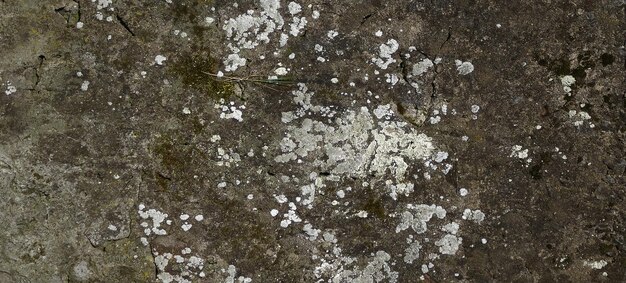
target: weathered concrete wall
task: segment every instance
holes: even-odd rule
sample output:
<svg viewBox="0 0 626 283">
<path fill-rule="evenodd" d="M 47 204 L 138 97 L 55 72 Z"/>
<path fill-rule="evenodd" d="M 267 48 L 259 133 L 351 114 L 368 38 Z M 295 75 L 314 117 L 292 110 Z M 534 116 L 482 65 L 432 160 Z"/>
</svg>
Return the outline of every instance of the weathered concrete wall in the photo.
<svg viewBox="0 0 626 283">
<path fill-rule="evenodd" d="M 391 282 L 626 282 L 625 126 L 626 118 L 625 5 L 623 1 L 319 1 L 244 0 L 240 1 L 4 0 L 0 2 L 0 167 L 0 282 Z"/>
</svg>

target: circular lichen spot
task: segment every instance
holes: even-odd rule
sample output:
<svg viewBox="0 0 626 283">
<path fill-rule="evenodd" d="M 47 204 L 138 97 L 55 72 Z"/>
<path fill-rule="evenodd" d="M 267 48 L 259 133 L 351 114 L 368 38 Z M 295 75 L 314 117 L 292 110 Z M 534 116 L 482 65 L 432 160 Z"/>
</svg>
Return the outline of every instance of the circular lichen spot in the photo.
<svg viewBox="0 0 626 283">
<path fill-rule="evenodd" d="M 83 260 L 74 266 L 73 271 L 74 269 L 74 274 L 77 280 L 82 281 L 87 281 L 91 275 L 91 271 L 89 269 L 88 264 L 87 262 Z"/>
</svg>

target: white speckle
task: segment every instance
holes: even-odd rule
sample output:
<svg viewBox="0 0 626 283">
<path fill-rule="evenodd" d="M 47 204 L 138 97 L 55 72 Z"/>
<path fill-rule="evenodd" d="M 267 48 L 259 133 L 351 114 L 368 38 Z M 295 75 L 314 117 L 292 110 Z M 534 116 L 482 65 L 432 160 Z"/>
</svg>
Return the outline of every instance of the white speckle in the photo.
<svg viewBox="0 0 626 283">
<path fill-rule="evenodd" d="M 496 24 L 497 29 L 498 28 L 501 28 L 501 24 Z"/>
<path fill-rule="evenodd" d="M 469 193 L 467 189 L 463 188 L 461 188 L 460 190 L 459 188 L 459 193 L 461 196 L 465 196 L 469 194 L 467 193 Z"/>
<path fill-rule="evenodd" d="M 180 219 L 184 221 L 188 219 L 189 219 L 190 216 L 187 214 L 181 214 L 180 217 Z"/>
<path fill-rule="evenodd" d="M 470 62 L 463 62 L 459 60 L 455 60 L 455 65 L 456 63 L 458 73 L 461 75 L 466 75 L 471 73 L 472 71 L 473 73 L 474 68 L 473 64 Z"/>
<path fill-rule="evenodd" d="M 399 80 L 398 76 L 394 74 L 385 74 L 386 80 L 386 82 L 392 84 L 390 85 L 395 85 Z"/>
<path fill-rule="evenodd" d="M 295 53 L 291 53 L 288 57 L 290 59 L 294 59 L 295 57 Z"/>
<path fill-rule="evenodd" d="M 584 261 L 584 265 L 592 268 L 593 269 L 601 269 L 605 267 L 608 263 L 608 262 L 604 260 L 599 260 L 601 261 Z"/>
<path fill-rule="evenodd" d="M 97 9 L 98 10 L 106 8 L 110 5 L 112 4 L 112 0 L 97 0 L 97 2 L 98 2 L 96 7 Z M 96 0 L 92 0 L 92 2 L 96 2 Z"/>
<path fill-rule="evenodd" d="M 250 200 L 251 200 L 255 197 L 254 196 L 253 194 L 249 194 L 248 196 L 247 194 L 247 199 Z"/>
<path fill-rule="evenodd" d="M 148 241 L 146 237 L 141 237 L 140 240 L 143 245 L 146 246 L 148 245 Z"/>
<path fill-rule="evenodd" d="M 83 28 L 84 24 L 84 23 L 79 21 L 79 22 L 76 23 L 76 28 L 79 29 Z"/>
<path fill-rule="evenodd" d="M 186 224 L 181 225 L 181 228 L 185 231 L 187 231 L 191 229 L 192 228 L 192 224 L 188 223 L 184 223 Z"/>
<path fill-rule="evenodd" d="M 288 72 L 286 68 L 285 67 L 282 67 L 278 68 L 274 71 L 275 73 L 276 74 L 282 76 L 286 75 Z"/>
<path fill-rule="evenodd" d="M 437 153 L 435 157 L 435 162 L 440 163 L 447 159 L 448 157 L 448 153 L 446 152 L 440 152 L 442 151 L 438 152 Z"/>
<path fill-rule="evenodd" d="M 562 77 L 561 76 L 561 81 L 562 85 L 567 86 L 569 86 L 573 85 L 576 81 L 576 80 L 573 76 L 569 75 L 567 75 Z"/>
<path fill-rule="evenodd" d="M 295 15 L 301 12 L 302 11 L 301 7 L 302 6 L 297 3 L 293 2 L 290 2 L 288 5 L 288 9 L 290 14 L 293 15 Z"/>
<path fill-rule="evenodd" d="M 5 90 L 5 94 L 8 95 L 10 95 L 16 92 L 17 90 L 18 89 L 14 86 L 10 84 L 12 83 L 8 82 L 7 83 L 7 89 Z"/>
<path fill-rule="evenodd" d="M 345 196 L 345 192 L 342 190 L 338 190 L 340 191 L 336 191 L 338 192 L 336 193 L 339 198 L 344 198 Z"/>
<path fill-rule="evenodd" d="M 512 151 L 510 155 L 510 157 L 516 157 L 522 159 L 524 159 L 528 157 L 528 149 L 526 149 L 522 150 L 522 146 L 520 145 L 516 145 L 512 147 Z"/>
<path fill-rule="evenodd" d="M 471 209 L 465 209 L 462 215 L 462 219 L 467 220 L 473 221 L 479 224 L 485 219 L 485 214 L 480 210 L 476 210 L 472 211 Z"/>
<path fill-rule="evenodd" d="M 571 90 L 571 86 L 575 84 L 576 81 L 574 77 L 570 75 L 566 75 L 566 76 L 561 77 L 561 82 L 563 86 L 563 90 L 567 93 L 571 93 L 572 89 Z"/>
<path fill-rule="evenodd" d="M 441 121 L 441 117 L 439 116 L 434 116 L 436 117 L 431 117 L 429 118 L 429 122 L 432 124 L 436 124 L 440 122 Z"/>
<path fill-rule="evenodd" d="M 327 32 L 327 37 L 330 39 L 334 39 L 338 34 L 338 32 L 334 30 L 331 30 Z"/>
<path fill-rule="evenodd" d="M 81 90 L 83 91 L 87 91 L 89 87 L 90 83 L 89 81 L 83 81 L 83 83 L 81 85 Z"/>
<path fill-rule="evenodd" d="M 111 224 L 107 226 L 107 228 L 112 231 L 117 231 L 118 229 L 115 225 Z"/>
<path fill-rule="evenodd" d="M 362 210 L 360 211 L 355 215 L 361 218 L 367 218 L 368 214 L 368 212 L 366 211 Z"/>
<path fill-rule="evenodd" d="M 213 19 L 215 18 L 210 17 L 206 17 L 205 19 L 205 23 L 208 25 L 212 24 L 215 20 Z"/>
<path fill-rule="evenodd" d="M 384 33 L 380 30 L 376 31 L 374 35 L 377 37 L 381 37 L 383 34 Z"/>
<path fill-rule="evenodd" d="M 284 228 L 287 228 L 291 223 L 291 221 L 287 219 L 285 219 L 281 221 L 280 226 Z"/>
<path fill-rule="evenodd" d="M 217 135 L 212 135 L 212 138 L 211 136 L 210 141 L 214 143 L 221 140 L 221 136 Z"/>
<path fill-rule="evenodd" d="M 279 43 L 280 47 L 283 47 L 287 44 L 289 37 L 287 34 L 283 33 L 281 33 Z M 265 58 L 265 56 L 261 55 L 260 58 L 262 60 L 266 59 Z"/>
<path fill-rule="evenodd" d="M 319 11 L 315 10 L 312 12 L 312 18 L 314 19 L 318 19 L 320 15 Z"/>
<path fill-rule="evenodd" d="M 481 240 L 482 245 L 483 244 L 487 244 L 487 239 L 483 238 Z"/>
<path fill-rule="evenodd" d="M 166 57 L 161 55 L 157 55 L 156 57 L 155 55 L 155 63 L 158 65 L 163 65 L 163 62 L 167 60 L 167 58 Z"/>
<path fill-rule="evenodd" d="M 199 222 L 203 220 L 204 219 L 203 215 L 196 215 L 194 218 L 195 220 Z"/>
<path fill-rule="evenodd" d="M 279 212 L 277 209 L 273 209 L 270 211 L 270 215 L 273 217 L 277 216 Z"/>
<path fill-rule="evenodd" d="M 331 82 L 334 84 L 338 83 L 338 79 L 337 78 L 333 78 L 332 77 Z"/>
<path fill-rule="evenodd" d="M 471 108 L 471 112 L 475 114 L 479 112 L 480 108 L 480 106 L 476 105 L 472 105 Z"/>
<path fill-rule="evenodd" d="M 187 107 L 184 107 L 182 111 L 182 113 L 187 115 L 191 114 L 191 110 Z"/>
<path fill-rule="evenodd" d="M 222 188 L 226 187 L 226 182 L 221 182 L 220 183 L 219 182 L 217 186 L 218 188 Z"/>
<path fill-rule="evenodd" d="M 277 195 L 279 196 L 275 196 L 276 201 L 281 204 L 282 204 L 288 201 L 287 197 L 283 195 Z"/>
</svg>

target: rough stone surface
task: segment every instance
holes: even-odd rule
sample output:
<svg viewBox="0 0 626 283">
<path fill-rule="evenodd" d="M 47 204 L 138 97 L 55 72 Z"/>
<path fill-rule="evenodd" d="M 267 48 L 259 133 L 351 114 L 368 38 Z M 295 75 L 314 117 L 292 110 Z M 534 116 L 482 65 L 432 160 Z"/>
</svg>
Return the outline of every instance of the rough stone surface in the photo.
<svg viewBox="0 0 626 283">
<path fill-rule="evenodd" d="M 230 1 L 190 0 L 137 1 L 123 0 L 1 0 L 0 5 L 0 282 L 442 282 L 626 282 L 626 95 L 625 6 L 624 1 L 487 1 L 386 1 L 252 0 Z"/>
</svg>

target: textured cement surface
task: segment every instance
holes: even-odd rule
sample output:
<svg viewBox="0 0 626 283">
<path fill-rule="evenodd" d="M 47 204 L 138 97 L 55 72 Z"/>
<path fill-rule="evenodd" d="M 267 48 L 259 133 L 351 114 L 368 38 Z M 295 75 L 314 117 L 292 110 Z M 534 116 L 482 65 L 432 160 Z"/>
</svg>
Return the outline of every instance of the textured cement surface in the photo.
<svg viewBox="0 0 626 283">
<path fill-rule="evenodd" d="M 0 282 L 626 282 L 626 99 L 625 2 L 616 0 L 458 1 L 404 1 L 255 0 L 227 1 L 191 0 L 1 0 L 0 9 Z"/>
</svg>

